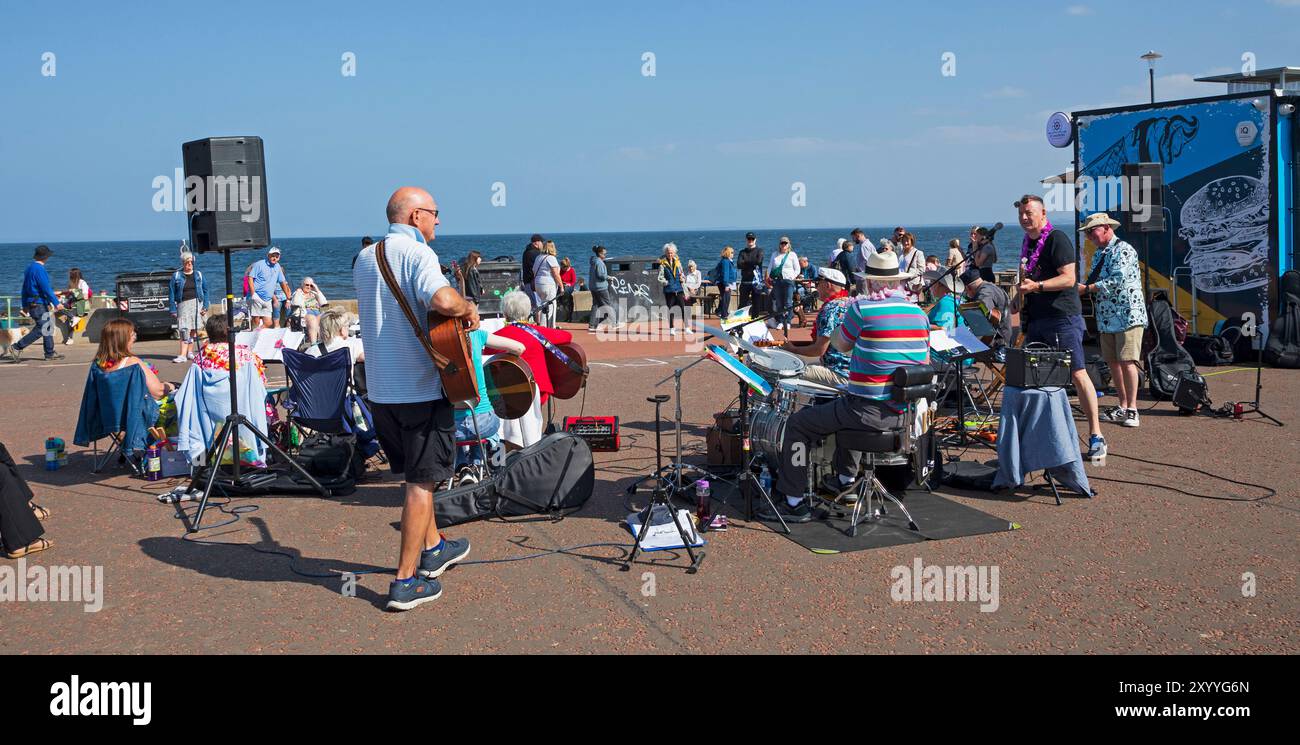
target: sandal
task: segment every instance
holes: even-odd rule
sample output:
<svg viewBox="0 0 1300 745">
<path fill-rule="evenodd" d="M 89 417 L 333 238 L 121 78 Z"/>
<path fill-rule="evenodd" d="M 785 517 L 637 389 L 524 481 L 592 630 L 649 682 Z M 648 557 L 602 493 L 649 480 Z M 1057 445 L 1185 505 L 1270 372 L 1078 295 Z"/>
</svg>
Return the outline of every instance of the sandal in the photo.
<svg viewBox="0 0 1300 745">
<path fill-rule="evenodd" d="M 48 519 L 51 514 L 49 510 L 33 502 L 29 502 L 29 506 L 33 511 L 38 520 L 44 521 Z"/>
<path fill-rule="evenodd" d="M 20 559 L 32 554 L 47 550 L 52 548 L 53 544 L 50 540 L 43 538 L 39 538 L 31 544 L 16 551 L 5 555 L 10 559 Z"/>
</svg>

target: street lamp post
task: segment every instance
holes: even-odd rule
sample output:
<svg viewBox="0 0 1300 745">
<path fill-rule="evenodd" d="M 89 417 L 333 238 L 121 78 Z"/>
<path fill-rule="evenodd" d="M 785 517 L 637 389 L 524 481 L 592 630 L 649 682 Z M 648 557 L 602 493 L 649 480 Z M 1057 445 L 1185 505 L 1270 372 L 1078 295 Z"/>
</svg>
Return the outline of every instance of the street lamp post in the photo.
<svg viewBox="0 0 1300 745">
<path fill-rule="evenodd" d="M 1155 101 L 1154 90 L 1154 65 L 1156 60 L 1163 56 L 1155 51 L 1149 51 L 1140 57 L 1140 59 L 1146 60 L 1148 64 L 1150 93 L 1150 101 L 1153 105 Z"/>
</svg>

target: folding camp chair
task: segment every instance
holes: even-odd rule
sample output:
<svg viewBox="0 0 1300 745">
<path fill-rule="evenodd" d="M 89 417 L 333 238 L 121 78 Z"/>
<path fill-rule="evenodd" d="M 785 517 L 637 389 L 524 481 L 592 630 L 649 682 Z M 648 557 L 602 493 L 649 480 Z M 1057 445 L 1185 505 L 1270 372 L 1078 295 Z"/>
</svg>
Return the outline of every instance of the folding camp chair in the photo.
<svg viewBox="0 0 1300 745">
<path fill-rule="evenodd" d="M 148 428 L 156 422 L 158 414 L 158 404 L 149 393 L 143 369 L 137 364 L 120 371 L 105 372 L 93 364 L 86 380 L 74 441 L 75 445 L 92 446 L 92 473 L 100 473 L 113 456 L 118 455 L 137 476 L 143 474 L 142 457 L 148 437 Z M 108 437 L 111 442 L 101 457 L 98 448 L 98 441 Z"/>
<path fill-rule="evenodd" d="M 341 434 L 347 431 L 344 426 L 345 400 L 349 386 L 351 357 L 348 349 L 342 348 L 317 357 L 289 349 L 282 350 L 282 359 L 290 384 L 284 403 L 290 421 L 312 430 L 330 434 Z"/>
</svg>

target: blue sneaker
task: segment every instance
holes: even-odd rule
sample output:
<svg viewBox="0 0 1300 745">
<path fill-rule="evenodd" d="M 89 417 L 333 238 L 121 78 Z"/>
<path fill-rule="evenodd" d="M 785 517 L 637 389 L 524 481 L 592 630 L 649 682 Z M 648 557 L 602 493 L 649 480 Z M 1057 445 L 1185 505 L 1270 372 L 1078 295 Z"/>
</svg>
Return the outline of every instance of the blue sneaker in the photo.
<svg viewBox="0 0 1300 745">
<path fill-rule="evenodd" d="M 450 539 L 443 537 L 440 546 L 422 552 L 419 575 L 428 578 L 436 578 L 453 565 L 467 557 L 470 552 L 470 542 L 467 538 L 459 539 Z"/>
<path fill-rule="evenodd" d="M 402 582 L 395 580 L 390 583 L 389 598 L 387 605 L 387 610 L 400 611 L 410 610 L 421 604 L 438 599 L 442 593 L 441 584 L 436 580 L 432 580 L 416 577 L 408 582 Z"/>
<path fill-rule="evenodd" d="M 1089 442 L 1089 448 L 1086 457 L 1091 460 L 1099 460 L 1105 458 L 1107 454 L 1107 448 L 1105 438 L 1099 435 L 1091 435 Z"/>
</svg>

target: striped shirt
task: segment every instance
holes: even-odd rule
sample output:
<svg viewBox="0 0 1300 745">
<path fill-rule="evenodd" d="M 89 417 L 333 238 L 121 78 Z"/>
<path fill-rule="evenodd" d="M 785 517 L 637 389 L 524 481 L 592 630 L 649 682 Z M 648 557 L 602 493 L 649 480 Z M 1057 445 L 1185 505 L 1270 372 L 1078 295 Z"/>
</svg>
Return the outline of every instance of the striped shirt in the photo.
<svg viewBox="0 0 1300 745">
<path fill-rule="evenodd" d="M 850 360 L 848 389 L 852 394 L 875 400 L 887 400 L 891 398 L 892 374 L 897 367 L 929 364 L 929 321 L 917 305 L 908 302 L 901 293 L 895 293 L 882 300 L 859 300 L 850 307 L 840 327 L 842 337 L 855 342 Z"/>
<path fill-rule="evenodd" d="M 432 362 L 379 272 L 374 245 L 361 250 L 354 265 L 353 276 L 366 359 L 366 375 L 369 400 L 387 404 L 428 402 L 443 397 L 440 378 Z M 427 314 L 433 294 L 449 284 L 441 272 L 437 256 L 419 233 L 410 226 L 393 224 L 384 239 L 386 255 L 398 285 L 426 334 Z"/>
</svg>

